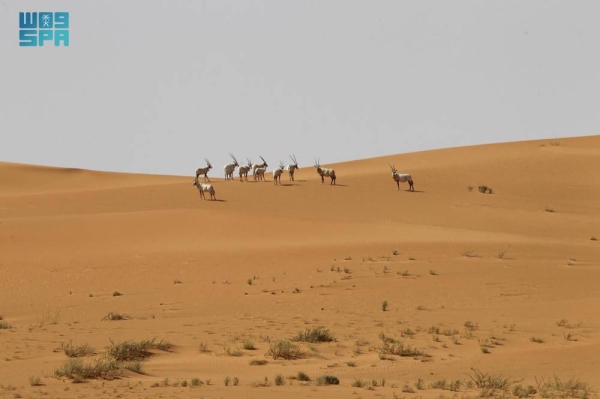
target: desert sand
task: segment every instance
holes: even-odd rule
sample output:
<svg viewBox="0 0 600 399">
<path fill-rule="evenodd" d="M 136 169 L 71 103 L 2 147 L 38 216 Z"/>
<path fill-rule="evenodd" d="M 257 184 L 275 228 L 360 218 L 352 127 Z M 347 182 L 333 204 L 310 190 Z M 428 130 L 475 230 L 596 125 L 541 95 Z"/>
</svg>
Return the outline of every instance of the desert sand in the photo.
<svg viewBox="0 0 600 399">
<path fill-rule="evenodd" d="M 281 186 L 273 186 L 271 172 L 265 182 L 247 182 L 223 181 L 220 167 L 209 172 L 218 201 L 201 201 L 190 176 L 150 176 L 0 163 L 0 346 L 0 397 L 131 398 L 179 397 L 228 398 L 356 398 L 513 396 L 514 386 L 534 386 L 530 396 L 595 396 L 600 385 L 600 241 L 600 166 L 600 135 L 474 146 L 396 155 L 323 166 L 337 169 L 337 186 L 322 185 L 308 156 L 298 155 L 300 166 L 294 183 L 284 173 Z M 167 341 L 173 346 L 156 350 L 113 380 L 88 379 L 78 383 L 54 375 L 68 360 L 64 347 L 90 345 L 96 354 L 80 358 L 87 364 L 103 357 L 110 344 L 151 339 Z M 323 326 L 335 340 L 313 343 L 291 340 L 302 352 L 300 359 L 273 359 L 268 350 L 280 340 L 293 339 L 303 330 Z M 477 372 L 509 379 L 505 389 L 487 390 L 473 383 Z M 414 177 L 415 193 L 404 183 L 398 192 L 387 163 Z M 575 387 L 569 392 L 543 384 L 556 378 Z M 321 375 L 337 376 L 338 385 L 318 385 Z M 391 352 L 403 344 L 408 356 L 386 353 L 384 339 Z M 125 320 L 106 320 L 110 312 L 124 316 Z M 481 184 L 493 189 L 492 195 L 479 192 Z M 305 373 L 311 381 L 298 381 L 298 372 Z"/>
</svg>

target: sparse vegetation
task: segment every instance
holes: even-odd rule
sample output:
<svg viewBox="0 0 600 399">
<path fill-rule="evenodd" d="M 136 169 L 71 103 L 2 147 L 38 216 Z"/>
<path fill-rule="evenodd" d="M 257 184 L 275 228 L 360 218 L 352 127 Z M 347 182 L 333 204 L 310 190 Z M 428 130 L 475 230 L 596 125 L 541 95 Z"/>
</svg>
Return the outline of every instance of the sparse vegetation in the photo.
<svg viewBox="0 0 600 399">
<path fill-rule="evenodd" d="M 243 344 L 243 349 L 248 350 L 256 350 L 256 349 L 255 345 L 253 341 L 248 339 L 249 340 L 244 341 Z"/>
<path fill-rule="evenodd" d="M 327 385 L 339 385 L 339 380 L 337 377 L 329 375 L 321 375 L 323 376 L 319 376 L 314 383 L 318 386 Z"/>
<path fill-rule="evenodd" d="M 285 378 L 280 374 L 276 375 L 276 376 L 274 381 L 276 386 L 280 386 L 285 384 Z"/>
<path fill-rule="evenodd" d="M 193 378 L 191 381 L 191 386 L 195 387 L 203 385 L 203 382 L 198 378 Z"/>
<path fill-rule="evenodd" d="M 73 382 L 82 382 L 88 379 L 96 379 L 113 380 L 121 377 L 122 373 L 122 366 L 118 360 L 107 358 L 97 359 L 89 363 L 85 364 L 81 358 L 69 358 L 62 366 L 55 370 L 54 375 L 59 378 L 67 378 L 73 380 Z"/>
<path fill-rule="evenodd" d="M 434 276 L 439 274 L 435 271 L 436 270 L 430 269 L 429 272 L 429 274 Z"/>
<path fill-rule="evenodd" d="M 496 255 L 496 258 L 501 259 L 503 259 L 505 256 L 507 251 L 503 249 L 501 250 L 499 250 Z"/>
<path fill-rule="evenodd" d="M 249 362 L 250 365 L 266 365 L 268 363 L 267 360 L 261 359 L 251 359 Z"/>
<path fill-rule="evenodd" d="M 247 278 L 247 283 L 248 285 L 252 285 L 253 283 L 253 281 L 250 277 L 248 280 Z"/>
<path fill-rule="evenodd" d="M 523 399 L 535 394 L 537 392 L 535 388 L 534 387 L 530 385 L 526 387 L 524 387 L 520 384 L 514 387 L 513 387 L 512 391 L 513 395 L 519 398 Z"/>
<path fill-rule="evenodd" d="M 483 389 L 487 389 L 500 390 L 507 391 L 513 383 L 510 379 L 505 377 L 501 375 L 492 375 L 482 372 L 475 368 L 471 368 L 474 374 L 468 374 L 469 378 L 473 381 L 477 388 Z"/>
<path fill-rule="evenodd" d="M 396 256 L 399 255 L 399 251 L 398 250 L 394 250 L 392 253 L 392 255 Z"/>
<path fill-rule="evenodd" d="M 305 382 L 311 381 L 310 377 L 306 374 L 303 372 L 298 372 L 296 376 L 297 380 Z"/>
<path fill-rule="evenodd" d="M 377 349 L 381 354 L 386 355 L 394 355 L 404 357 L 412 357 L 427 356 L 424 352 L 410 345 L 405 345 L 404 342 L 399 341 L 393 342 L 389 342 L 388 340 L 384 340 L 382 344 Z"/>
<path fill-rule="evenodd" d="M 572 324 L 567 321 L 569 320 L 563 319 L 562 319 L 556 323 L 557 325 L 557 326 L 566 328 L 571 329 L 573 329 L 578 328 L 582 326 L 582 323 Z"/>
<path fill-rule="evenodd" d="M 243 356 L 243 354 L 240 348 L 238 347 L 231 349 L 228 345 L 225 349 L 224 347 L 224 354 L 228 356 L 237 357 Z"/>
<path fill-rule="evenodd" d="M 597 238 L 594 236 L 593 236 L 589 239 L 592 241 L 597 241 Z"/>
<path fill-rule="evenodd" d="M 336 340 L 334 335 L 328 329 L 323 326 L 316 327 L 312 327 L 299 332 L 291 341 L 314 343 L 323 342 L 332 342 Z"/>
<path fill-rule="evenodd" d="M 210 352 L 206 343 L 202 342 L 198 345 L 198 352 L 201 353 L 206 353 Z"/>
<path fill-rule="evenodd" d="M 385 299 L 382 303 L 381 307 L 384 312 L 387 310 L 388 305 L 388 301 L 386 300 Z"/>
<path fill-rule="evenodd" d="M 467 187 L 467 190 L 470 192 L 472 192 L 472 191 L 474 187 L 470 185 Z"/>
<path fill-rule="evenodd" d="M 182 284 L 182 281 L 178 279 L 174 279 L 174 284 Z"/>
<path fill-rule="evenodd" d="M 82 357 L 91 356 L 96 353 L 94 349 L 86 343 L 79 345 L 74 345 L 71 340 L 66 344 L 62 344 L 62 348 L 66 356 L 71 357 Z"/>
<path fill-rule="evenodd" d="M 356 367 L 356 363 L 352 361 L 348 361 L 347 363 L 346 361 L 346 365 L 350 367 Z"/>
<path fill-rule="evenodd" d="M 541 338 L 531 336 L 530 341 L 536 343 L 540 343 L 540 344 L 544 342 L 545 341 Z"/>
<path fill-rule="evenodd" d="M 556 211 L 552 208 L 548 206 L 547 206 L 544 208 L 545 212 L 552 213 Z"/>
<path fill-rule="evenodd" d="M 305 354 L 298 345 L 288 340 L 280 340 L 271 344 L 269 349 L 266 355 L 272 356 L 274 360 L 281 358 L 286 360 L 290 360 L 302 358 Z"/>
<path fill-rule="evenodd" d="M 462 251 L 461 250 L 460 254 L 465 257 L 475 257 L 479 256 L 475 253 L 475 251 L 471 249 L 467 249 Z"/>
<path fill-rule="evenodd" d="M 485 194 L 493 194 L 493 190 L 492 188 L 485 185 L 480 185 L 478 188 L 479 192 Z"/>
<path fill-rule="evenodd" d="M 574 334 L 570 333 L 564 333 L 564 339 L 568 341 L 577 341 Z"/>
<path fill-rule="evenodd" d="M 122 296 L 123 294 L 118 291 L 114 291 L 112 295 L 113 297 L 118 296 Z"/>
<path fill-rule="evenodd" d="M 43 384 L 41 378 L 37 376 L 30 376 L 29 381 L 30 386 L 42 386 Z"/>
<path fill-rule="evenodd" d="M 115 321 L 122 320 L 126 320 L 130 319 L 130 315 L 129 317 L 128 315 L 115 312 L 110 312 L 101 320 Z"/>
<path fill-rule="evenodd" d="M 3 329 L 7 329 L 7 330 L 12 328 L 12 326 L 4 320 L 2 319 L 0 319 L 0 330 Z"/>
<path fill-rule="evenodd" d="M 572 378 L 564 382 L 555 376 L 553 379 L 547 379 L 536 380 L 537 386 L 537 390 L 542 398 L 561 398 L 568 397 L 572 398 L 585 399 L 589 398 L 592 391 L 588 384 L 578 379 Z"/>
<path fill-rule="evenodd" d="M 143 340 L 138 342 L 132 341 L 126 341 L 116 344 L 111 341 L 112 345 L 107 348 L 107 356 L 119 362 L 141 360 L 148 357 L 152 354 L 150 350 L 155 350 L 168 351 L 172 350 L 172 344 L 166 341 L 162 340 L 157 343 L 154 338 L 151 340 Z"/>
</svg>

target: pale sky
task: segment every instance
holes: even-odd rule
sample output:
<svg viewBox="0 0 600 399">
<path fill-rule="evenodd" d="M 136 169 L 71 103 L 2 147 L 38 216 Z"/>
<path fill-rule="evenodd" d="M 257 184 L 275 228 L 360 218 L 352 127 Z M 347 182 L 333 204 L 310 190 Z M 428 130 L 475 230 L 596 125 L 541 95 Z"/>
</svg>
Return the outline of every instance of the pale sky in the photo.
<svg viewBox="0 0 600 399">
<path fill-rule="evenodd" d="M 272 167 L 295 152 L 301 167 L 312 166 L 315 156 L 323 164 L 445 147 L 544 138 L 593 135 L 600 133 L 600 1 L 434 1 L 272 0 L 268 1 L 186 0 L 104 0 L 0 0 L 0 161 L 128 172 L 191 175 L 207 156 L 215 168 L 209 175 L 220 178 L 230 151 L 241 161 L 263 155 Z M 19 47 L 19 11 L 69 11 L 71 46 Z"/>
</svg>

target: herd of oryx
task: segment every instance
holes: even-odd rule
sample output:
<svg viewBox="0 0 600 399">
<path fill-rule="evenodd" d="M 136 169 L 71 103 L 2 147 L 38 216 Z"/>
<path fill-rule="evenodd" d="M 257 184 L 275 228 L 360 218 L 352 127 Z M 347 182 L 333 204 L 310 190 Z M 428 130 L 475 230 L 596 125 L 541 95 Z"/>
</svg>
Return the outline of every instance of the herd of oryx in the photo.
<svg viewBox="0 0 600 399">
<path fill-rule="evenodd" d="M 240 165 L 233 154 L 229 154 L 233 161 L 223 167 L 225 180 L 233 180 L 233 174 L 236 168 L 238 168 L 240 182 L 248 181 L 248 174 L 251 169 L 254 181 L 266 181 L 264 176 L 267 169 L 268 165 L 264 158 L 259 156 L 263 163 L 255 164 L 248 158 L 246 165 Z M 215 190 L 212 184 L 206 184 L 200 183 L 198 179 L 200 175 L 204 175 L 204 180 L 210 182 L 210 180 L 207 175 L 212 168 L 210 161 L 205 157 L 206 166 L 196 170 L 195 178 L 192 184 L 197 187 L 201 199 L 205 200 L 205 193 L 209 193 L 211 200 L 216 200 Z M 281 185 L 281 177 L 284 171 L 288 171 L 289 181 L 294 181 L 294 173 L 299 167 L 295 155 L 290 155 L 292 163 L 285 165 L 280 161 L 279 166 L 273 170 L 273 179 L 274 185 Z M 409 185 L 409 190 L 414 192 L 414 186 L 411 174 L 402 173 L 398 173 L 394 165 L 389 164 L 392 172 L 392 178 L 396 182 L 398 190 L 400 190 L 400 182 L 407 182 Z M 322 168 L 318 159 L 315 162 L 316 171 L 321 177 L 322 184 L 325 184 L 325 177 L 329 177 L 331 186 L 336 184 L 336 173 L 334 169 L 328 168 Z"/>
</svg>

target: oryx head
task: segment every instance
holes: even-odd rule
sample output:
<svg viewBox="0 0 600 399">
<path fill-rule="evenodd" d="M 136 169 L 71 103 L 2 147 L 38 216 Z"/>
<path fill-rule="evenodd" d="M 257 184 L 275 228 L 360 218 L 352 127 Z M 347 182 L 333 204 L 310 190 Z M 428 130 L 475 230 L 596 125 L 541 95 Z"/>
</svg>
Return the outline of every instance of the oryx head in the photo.
<svg viewBox="0 0 600 399">
<path fill-rule="evenodd" d="M 389 164 L 390 167 L 392 172 L 392 176 L 396 175 L 397 173 L 397 171 L 395 167 L 391 164 Z"/>
<path fill-rule="evenodd" d="M 299 168 L 298 165 L 297 161 L 295 157 L 295 155 L 290 155 L 291 160 L 292 158 L 294 168 Z"/>
<path fill-rule="evenodd" d="M 199 184 L 199 181 L 196 179 L 194 179 L 193 182 L 194 183 L 191 185 L 196 186 Z"/>
<path fill-rule="evenodd" d="M 279 169 L 283 171 L 285 168 L 285 164 L 284 166 L 283 161 L 280 161 L 279 165 Z"/>
<path fill-rule="evenodd" d="M 205 157 L 205 161 L 209 170 L 213 167 L 212 166 L 208 159 L 206 158 Z"/>
<path fill-rule="evenodd" d="M 253 164 L 252 163 L 251 159 L 249 158 L 247 158 L 247 163 L 248 161 L 247 165 L 250 169 L 251 168 Z"/>
<path fill-rule="evenodd" d="M 234 163 L 233 165 L 235 166 L 239 166 L 237 159 L 230 153 L 231 154 L 229 154 L 232 159 L 233 159 Z"/>
<path fill-rule="evenodd" d="M 262 156 L 259 156 L 263 162 L 263 164 L 259 166 L 264 167 L 268 167 L 268 164 L 267 163 Z"/>
<path fill-rule="evenodd" d="M 316 169 L 317 173 L 319 173 L 320 174 L 322 169 L 321 168 L 320 161 L 319 159 L 315 159 L 315 165 L 314 165 Z"/>
</svg>

